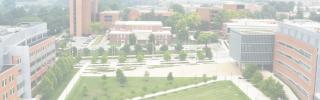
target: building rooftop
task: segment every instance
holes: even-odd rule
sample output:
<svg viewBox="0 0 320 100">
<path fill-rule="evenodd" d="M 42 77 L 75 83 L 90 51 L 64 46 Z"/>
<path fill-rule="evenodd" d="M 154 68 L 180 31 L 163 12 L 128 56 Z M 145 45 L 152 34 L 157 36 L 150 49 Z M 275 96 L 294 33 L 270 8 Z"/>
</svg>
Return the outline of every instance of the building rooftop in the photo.
<svg viewBox="0 0 320 100">
<path fill-rule="evenodd" d="M 271 28 L 272 29 L 268 28 L 232 28 L 234 29 L 230 29 L 239 33 L 239 34 L 246 35 L 274 35 L 276 30 Z"/>
<path fill-rule="evenodd" d="M 283 22 L 285 24 L 294 26 L 303 28 L 310 31 L 317 33 L 319 33 L 320 35 L 320 23 L 318 22 L 313 21 L 309 20 L 287 20 Z"/>
<path fill-rule="evenodd" d="M 116 20 L 115 25 L 157 25 L 162 26 L 162 22 L 160 21 L 117 21 Z"/>
<path fill-rule="evenodd" d="M 0 70 L 0 74 L 1 74 L 11 68 L 15 66 L 16 65 L 6 65 L 2 66 L 2 68 Z"/>
<path fill-rule="evenodd" d="M 119 11 L 105 11 L 101 12 L 101 14 L 119 14 L 121 12 Z"/>
</svg>

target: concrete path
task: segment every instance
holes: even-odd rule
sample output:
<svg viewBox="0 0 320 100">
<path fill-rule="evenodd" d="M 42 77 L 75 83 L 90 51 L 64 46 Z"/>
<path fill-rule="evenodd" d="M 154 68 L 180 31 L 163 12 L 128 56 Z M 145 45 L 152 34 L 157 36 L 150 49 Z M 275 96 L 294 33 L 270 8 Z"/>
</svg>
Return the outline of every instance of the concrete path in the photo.
<svg viewBox="0 0 320 100">
<path fill-rule="evenodd" d="M 72 79 L 64 90 L 60 95 L 58 99 L 59 100 L 65 100 L 68 95 L 71 91 L 74 86 L 80 78 L 81 77 L 81 73 L 86 70 L 85 69 L 87 66 L 88 68 L 89 63 L 85 63 L 87 64 L 84 64 L 82 68 L 76 73 Z"/>
<path fill-rule="evenodd" d="M 146 99 L 163 95 L 177 92 L 182 91 L 184 90 L 198 87 L 213 83 L 219 81 L 225 80 L 229 80 L 233 82 L 236 86 L 240 88 L 241 91 L 247 95 L 250 99 L 251 100 L 271 100 L 267 97 L 260 91 L 256 88 L 250 83 L 242 79 L 238 79 L 238 76 L 232 76 L 228 77 L 222 76 L 218 76 L 218 79 L 216 80 L 212 80 L 205 82 L 203 82 L 186 86 L 181 87 L 164 91 L 162 91 L 155 93 L 145 95 L 142 97 L 135 97 L 129 100 L 139 100 Z"/>
</svg>

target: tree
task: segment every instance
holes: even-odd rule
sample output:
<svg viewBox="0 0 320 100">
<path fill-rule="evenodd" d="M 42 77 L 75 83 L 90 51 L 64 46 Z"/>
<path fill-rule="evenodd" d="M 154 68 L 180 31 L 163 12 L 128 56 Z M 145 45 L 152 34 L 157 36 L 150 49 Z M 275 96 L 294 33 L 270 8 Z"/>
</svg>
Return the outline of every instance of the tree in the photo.
<svg viewBox="0 0 320 100">
<path fill-rule="evenodd" d="M 117 80 L 122 88 L 123 87 L 124 87 L 127 82 L 127 79 L 122 70 L 118 69 L 117 68 L 116 75 Z"/>
<path fill-rule="evenodd" d="M 250 79 L 250 80 L 253 84 L 257 84 L 263 80 L 263 78 L 262 74 L 258 71 L 256 71 Z"/>
<path fill-rule="evenodd" d="M 127 8 L 125 8 L 121 13 L 120 15 L 122 20 L 126 21 L 129 20 L 129 16 L 130 10 Z"/>
<path fill-rule="evenodd" d="M 78 56 L 78 49 L 76 47 L 73 47 L 71 48 L 72 56 L 76 57 L 74 56 Z"/>
<path fill-rule="evenodd" d="M 163 54 L 163 59 L 166 61 L 170 61 L 171 59 L 171 53 L 169 51 L 165 51 Z"/>
<path fill-rule="evenodd" d="M 177 51 L 179 51 L 183 50 L 183 46 L 181 44 L 177 44 L 175 47 L 176 52 Z"/>
<path fill-rule="evenodd" d="M 185 13 L 184 8 L 182 5 L 178 4 L 173 4 L 170 6 L 170 10 L 171 8 L 174 12 L 181 13 Z"/>
<path fill-rule="evenodd" d="M 102 56 L 101 61 L 101 63 L 107 63 L 108 59 L 108 53 L 104 53 Z"/>
<path fill-rule="evenodd" d="M 197 57 L 199 60 L 203 60 L 205 57 L 204 53 L 202 52 L 204 51 L 197 51 Z"/>
<path fill-rule="evenodd" d="M 187 56 L 187 53 L 183 51 L 180 51 L 179 54 L 179 60 L 181 61 L 185 61 Z"/>
<path fill-rule="evenodd" d="M 204 73 L 202 77 L 204 82 L 207 82 L 207 75 L 205 74 Z"/>
<path fill-rule="evenodd" d="M 147 50 L 149 54 L 151 54 L 155 51 L 155 47 L 154 44 L 149 44 L 151 43 L 147 44 Z"/>
<path fill-rule="evenodd" d="M 127 59 L 127 57 L 126 53 L 122 52 L 121 52 L 118 58 L 118 60 L 120 63 L 124 63 Z"/>
<path fill-rule="evenodd" d="M 101 46 L 98 50 L 98 54 L 101 55 L 103 55 L 105 52 L 104 48 L 102 47 Z"/>
<path fill-rule="evenodd" d="M 155 44 L 155 35 L 154 34 L 150 34 L 149 37 L 149 41 L 148 39 L 149 43 L 150 44 L 156 45 Z"/>
<path fill-rule="evenodd" d="M 139 52 L 136 56 L 136 58 L 138 62 L 142 62 L 144 58 L 144 53 L 143 52 Z"/>
<path fill-rule="evenodd" d="M 320 22 L 320 14 L 318 14 L 315 12 L 311 12 L 309 19 L 313 20 L 314 21 Z"/>
<path fill-rule="evenodd" d="M 138 44 L 136 44 L 134 48 L 135 48 L 135 52 L 137 53 L 142 52 L 142 46 Z"/>
<path fill-rule="evenodd" d="M 90 28 L 91 32 L 95 33 L 96 34 L 102 34 L 104 29 L 103 30 L 103 25 L 99 22 L 94 22 L 90 24 Z"/>
<path fill-rule="evenodd" d="M 91 51 L 87 48 L 84 48 L 83 51 L 84 56 L 89 56 L 90 52 Z"/>
<path fill-rule="evenodd" d="M 213 55 L 211 49 L 212 48 L 204 48 L 205 54 L 208 59 L 212 59 Z"/>
<path fill-rule="evenodd" d="M 244 71 L 243 72 L 243 76 L 248 79 L 250 79 L 255 73 L 256 72 L 258 71 L 258 67 L 257 66 L 252 64 L 248 64 L 247 66 L 246 64 Z"/>
<path fill-rule="evenodd" d="M 137 41 L 135 34 L 130 34 L 129 37 L 129 44 L 132 45 L 136 45 L 136 41 Z"/>
<path fill-rule="evenodd" d="M 93 50 L 91 53 L 91 58 L 92 56 L 91 61 L 92 65 L 93 64 L 97 63 L 98 57 L 98 53 L 97 52 Z"/>
<path fill-rule="evenodd" d="M 171 84 L 173 80 L 174 80 L 172 72 L 169 72 L 167 76 L 167 79 Z"/>
<path fill-rule="evenodd" d="M 144 79 L 146 82 L 150 80 L 149 79 L 150 75 L 148 71 L 145 71 L 144 75 Z"/>
<path fill-rule="evenodd" d="M 122 53 L 123 52 L 130 53 L 130 45 L 126 44 L 121 48 Z"/>
<path fill-rule="evenodd" d="M 214 42 L 218 42 L 218 40 L 217 35 L 211 32 L 200 32 L 199 36 L 197 37 L 197 41 L 201 43 L 205 43 L 205 48 L 207 48 L 208 43 Z"/>
<path fill-rule="evenodd" d="M 168 46 L 167 45 L 163 45 L 160 47 L 160 51 L 167 51 L 168 50 Z"/>
</svg>

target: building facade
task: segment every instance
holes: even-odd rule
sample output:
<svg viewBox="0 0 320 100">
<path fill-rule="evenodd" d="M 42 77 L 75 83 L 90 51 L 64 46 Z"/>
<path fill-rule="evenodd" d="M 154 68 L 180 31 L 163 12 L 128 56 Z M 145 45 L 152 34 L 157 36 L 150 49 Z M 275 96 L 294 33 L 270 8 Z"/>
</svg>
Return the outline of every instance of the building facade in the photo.
<svg viewBox="0 0 320 100">
<path fill-rule="evenodd" d="M 69 0 L 69 15 L 70 23 L 69 21 L 70 27 L 70 34 L 73 36 L 86 36 L 91 35 L 90 28 L 90 23 L 91 25 L 92 21 L 97 20 L 98 16 L 97 17 L 98 11 L 98 0 Z"/>
<path fill-rule="evenodd" d="M 320 23 L 313 22 L 308 20 L 296 20 L 292 21 L 288 21 L 284 22 L 279 25 L 279 29 L 275 36 L 274 59 L 273 67 L 275 75 L 276 75 L 281 79 L 289 86 L 290 86 L 300 99 L 305 100 L 319 100 L 320 86 L 320 80 L 318 76 L 320 75 L 320 50 L 319 52 L 320 44 Z"/>
<path fill-rule="evenodd" d="M 155 15 L 155 16 L 162 17 L 169 17 L 173 15 L 173 11 L 172 13 L 169 9 L 165 8 L 156 8 L 148 6 L 139 6 L 137 7 L 133 7 L 129 8 L 128 19 L 128 20 L 132 21 L 136 21 L 139 20 L 140 17 L 147 14 L 152 13 L 156 14 Z"/>
<path fill-rule="evenodd" d="M 172 36 L 171 31 L 170 33 L 171 28 L 169 27 L 163 27 L 162 22 L 158 21 L 117 21 L 113 27 L 111 29 L 110 33 L 107 33 L 108 37 L 109 40 L 111 44 L 128 44 L 129 42 L 129 36 L 130 34 L 134 34 L 136 36 L 137 42 L 137 43 L 146 44 L 149 39 L 149 37 L 152 33 L 155 37 L 155 40 L 156 44 L 168 44 L 171 42 Z"/>
<path fill-rule="evenodd" d="M 120 11 L 103 11 L 105 12 L 101 12 L 99 16 L 99 20 L 101 24 L 104 24 L 102 25 L 106 28 L 111 28 L 115 23 L 115 22 L 120 20 Z"/>
<path fill-rule="evenodd" d="M 24 23 L 20 25 L 12 27 L 0 27 L 0 40 L 1 38 L 0 45 L 0 64 L 1 72 L 8 72 L 13 73 L 17 72 L 14 70 L 19 70 L 17 74 L 13 74 L 13 78 L 16 83 L 11 84 L 16 84 L 16 88 L 15 92 L 20 99 L 32 99 L 32 88 L 35 87 L 41 78 L 50 66 L 52 66 L 55 60 L 56 55 L 55 48 L 56 43 L 55 42 L 55 38 L 47 34 L 47 24 L 43 23 Z M 6 78 L 8 77 L 6 73 L 2 73 L 0 77 L 2 78 Z M 6 66 L 16 66 L 8 69 Z M 6 97 L 10 98 L 8 94 Z M 5 71 L 8 70 L 10 69 L 10 71 Z M 12 99 L 7 99 L 10 100 Z"/>
<path fill-rule="evenodd" d="M 212 29 L 212 25 L 211 25 L 213 21 L 213 19 L 218 13 L 218 12 L 222 10 L 221 8 L 215 7 L 197 7 L 196 12 L 199 16 L 202 22 L 202 23 L 206 23 L 208 27 L 207 28 L 206 30 L 210 30 Z"/>
<path fill-rule="evenodd" d="M 272 70 L 273 53 L 274 39 L 274 31 L 276 30 L 266 28 L 262 28 L 258 29 L 254 28 L 243 27 L 241 28 L 232 28 L 230 33 L 231 33 L 229 38 L 230 42 L 230 56 L 240 64 L 240 66 L 248 64 L 252 64 L 261 66 L 261 69 L 270 70 Z"/>
</svg>

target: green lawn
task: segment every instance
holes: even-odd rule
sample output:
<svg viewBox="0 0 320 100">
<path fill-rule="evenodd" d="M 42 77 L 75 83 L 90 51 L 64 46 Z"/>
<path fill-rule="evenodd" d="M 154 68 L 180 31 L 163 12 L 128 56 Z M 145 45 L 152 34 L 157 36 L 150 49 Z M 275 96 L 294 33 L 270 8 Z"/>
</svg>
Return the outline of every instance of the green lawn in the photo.
<svg viewBox="0 0 320 100">
<path fill-rule="evenodd" d="M 196 88 L 190 89 L 183 91 L 175 93 L 169 94 L 162 96 L 157 97 L 150 100 L 178 100 L 176 99 L 179 98 L 179 100 L 249 100 L 249 98 L 236 86 L 230 81 L 221 81 L 219 82 L 213 83 L 208 85 Z M 151 99 L 147 99 L 149 100 Z"/>
<path fill-rule="evenodd" d="M 170 85 L 166 78 L 150 78 L 148 82 L 144 81 L 144 78 L 133 77 L 127 78 L 128 82 L 126 87 L 120 87 L 120 86 L 114 77 L 109 77 L 105 80 L 102 79 L 102 77 L 82 77 L 74 87 L 70 94 L 68 96 L 67 100 L 125 100 L 125 99 L 134 97 L 138 96 L 142 96 L 146 94 L 153 93 L 158 91 L 165 90 L 178 87 L 179 86 L 188 85 L 193 83 L 197 83 L 202 81 L 202 78 L 174 78 L 174 82 Z"/>
</svg>

